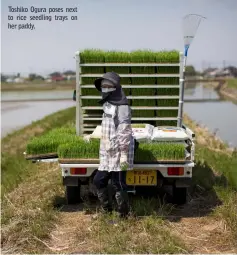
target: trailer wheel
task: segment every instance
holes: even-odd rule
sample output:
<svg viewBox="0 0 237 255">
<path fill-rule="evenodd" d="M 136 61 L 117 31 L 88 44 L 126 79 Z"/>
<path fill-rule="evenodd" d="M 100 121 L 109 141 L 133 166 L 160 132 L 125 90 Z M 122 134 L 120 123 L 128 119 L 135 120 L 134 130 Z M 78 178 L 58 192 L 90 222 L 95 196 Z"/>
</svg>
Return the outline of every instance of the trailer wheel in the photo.
<svg viewBox="0 0 237 255">
<path fill-rule="evenodd" d="M 187 201 L 187 188 L 185 187 L 177 187 L 173 186 L 173 193 L 172 191 L 173 202 L 174 204 L 181 205 L 185 204 Z"/>
<path fill-rule="evenodd" d="M 65 195 L 67 204 L 76 204 L 81 202 L 82 201 L 81 198 L 80 189 L 81 191 L 81 185 L 77 185 L 79 186 L 66 186 L 65 189 Z"/>
</svg>

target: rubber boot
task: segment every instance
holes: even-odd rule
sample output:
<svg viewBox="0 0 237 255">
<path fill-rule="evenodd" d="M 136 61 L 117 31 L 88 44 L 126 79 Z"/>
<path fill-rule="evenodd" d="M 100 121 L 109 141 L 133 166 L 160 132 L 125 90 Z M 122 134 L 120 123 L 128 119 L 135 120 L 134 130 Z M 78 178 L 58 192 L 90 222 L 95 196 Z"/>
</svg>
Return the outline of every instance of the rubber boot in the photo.
<svg viewBox="0 0 237 255">
<path fill-rule="evenodd" d="M 102 189 L 98 189 L 97 192 L 98 198 L 100 202 L 102 209 L 103 212 L 112 212 L 112 204 L 109 198 L 108 188 L 100 188 Z"/>
<path fill-rule="evenodd" d="M 117 201 L 119 217 L 124 218 L 128 216 L 129 212 L 129 202 L 128 193 L 125 191 L 117 191 L 115 195 L 116 201 Z"/>
</svg>

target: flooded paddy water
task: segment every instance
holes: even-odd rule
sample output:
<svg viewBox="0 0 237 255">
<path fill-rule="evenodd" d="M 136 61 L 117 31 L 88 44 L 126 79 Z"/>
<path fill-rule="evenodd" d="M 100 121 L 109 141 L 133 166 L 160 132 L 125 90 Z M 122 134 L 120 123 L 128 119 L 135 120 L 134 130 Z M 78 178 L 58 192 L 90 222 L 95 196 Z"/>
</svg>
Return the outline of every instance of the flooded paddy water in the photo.
<svg viewBox="0 0 237 255">
<path fill-rule="evenodd" d="M 23 127 L 29 124 L 33 121 L 39 120 L 45 116 L 60 110 L 77 105 L 72 99 L 73 90 L 59 90 L 55 91 L 51 90 L 52 91 L 16 91 L 2 92 L 1 101 L 1 137 L 4 137 L 6 134 Z M 187 84 L 185 91 L 185 95 L 184 112 L 188 114 L 192 119 L 199 123 L 208 127 L 210 131 L 217 132 L 217 135 L 231 146 L 237 147 L 237 105 L 228 100 L 224 100 L 216 91 L 211 88 L 207 88 L 201 84 Z"/>
</svg>

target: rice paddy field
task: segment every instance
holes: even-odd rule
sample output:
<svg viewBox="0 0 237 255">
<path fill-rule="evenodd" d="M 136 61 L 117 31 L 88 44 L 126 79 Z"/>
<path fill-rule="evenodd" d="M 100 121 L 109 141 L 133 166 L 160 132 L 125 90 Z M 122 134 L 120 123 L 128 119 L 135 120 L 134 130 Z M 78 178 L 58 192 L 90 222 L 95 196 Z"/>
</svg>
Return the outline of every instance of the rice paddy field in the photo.
<svg viewBox="0 0 237 255">
<path fill-rule="evenodd" d="M 59 128 L 52 130 L 44 135 L 43 136 L 31 139 L 27 145 L 26 151 L 28 155 L 34 156 L 41 155 L 56 153 L 60 159 L 99 159 L 99 153 L 100 139 L 92 139 L 88 142 L 84 141 L 82 137 L 76 136 L 76 132 L 75 128 L 69 128 Z M 152 143 L 140 143 L 138 149 L 135 154 L 135 161 L 141 161 L 141 157 L 144 162 L 147 161 L 154 162 L 160 160 L 185 160 L 185 146 L 182 144 L 167 142 L 154 142 Z M 142 128 L 146 125 L 143 124 L 134 124 L 133 127 Z"/>
<path fill-rule="evenodd" d="M 179 77 L 170 77 L 175 74 L 179 75 L 180 70 L 179 66 L 144 66 L 105 66 L 100 67 L 94 66 L 81 66 L 81 74 L 98 74 L 98 78 L 105 72 L 113 71 L 119 74 L 166 74 L 168 77 L 121 77 L 121 84 L 126 95 L 134 97 L 140 96 L 144 96 L 144 99 L 137 99 L 135 98 L 129 99 L 129 104 L 134 107 L 138 106 L 151 107 L 166 107 L 173 106 L 178 107 L 179 99 L 146 99 L 146 96 L 179 96 Z M 98 49 L 87 49 L 80 53 L 80 60 L 82 64 L 89 63 L 142 63 L 179 64 L 179 52 L 174 50 L 172 51 L 163 51 L 157 52 L 149 50 L 138 50 L 129 52 L 117 51 L 105 51 Z M 150 110 L 149 111 L 134 109 L 132 115 L 133 117 L 140 118 L 147 117 L 151 118 L 158 117 L 168 118 L 172 117 L 177 118 L 177 111 L 169 110 L 164 111 Z M 83 88 L 83 85 L 93 85 L 95 78 L 89 77 L 81 77 L 81 90 L 82 96 L 100 96 L 100 94 L 94 87 L 90 88 Z M 168 125 L 177 126 L 177 120 L 157 120 L 150 123 L 157 126 L 163 126 Z M 98 101 L 100 99 L 92 99 L 86 98 L 82 100 L 82 106 L 86 107 L 91 106 L 99 106 Z M 85 110 L 84 113 L 88 115 L 96 115 L 95 111 L 89 110 Z M 90 121 L 86 120 L 85 119 L 84 124 L 90 124 Z M 98 116 L 101 116 L 102 112 L 98 110 Z M 169 87 L 165 89 L 164 85 L 169 85 Z M 152 88 L 148 86 L 154 85 L 156 86 Z M 132 86 L 128 89 L 126 85 Z M 101 124 L 98 120 L 97 125 Z M 143 86 L 140 89 L 139 86 Z"/>
</svg>

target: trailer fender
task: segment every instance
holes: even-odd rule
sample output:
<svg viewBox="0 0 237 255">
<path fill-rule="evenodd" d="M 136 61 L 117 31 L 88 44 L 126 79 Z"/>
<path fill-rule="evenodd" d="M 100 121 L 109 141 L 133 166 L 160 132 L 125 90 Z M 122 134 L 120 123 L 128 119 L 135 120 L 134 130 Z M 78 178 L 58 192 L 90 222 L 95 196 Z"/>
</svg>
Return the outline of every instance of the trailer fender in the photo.
<svg viewBox="0 0 237 255">
<path fill-rule="evenodd" d="M 175 186 L 178 188 L 185 187 L 189 187 L 190 186 L 192 181 L 191 178 L 187 178 L 183 179 L 179 179 L 175 181 Z"/>
</svg>

